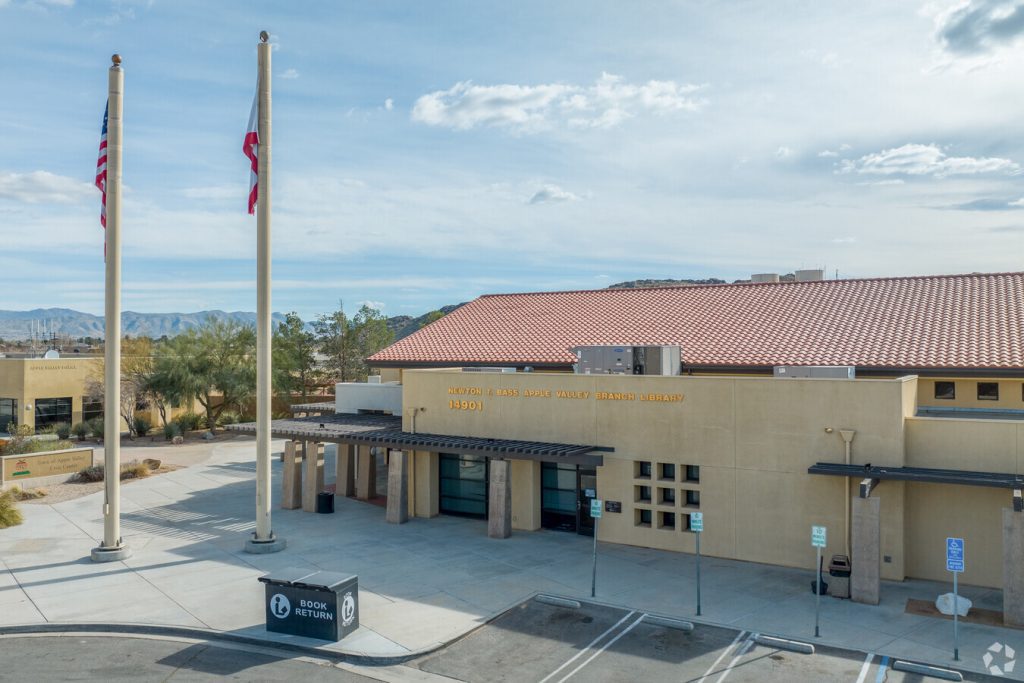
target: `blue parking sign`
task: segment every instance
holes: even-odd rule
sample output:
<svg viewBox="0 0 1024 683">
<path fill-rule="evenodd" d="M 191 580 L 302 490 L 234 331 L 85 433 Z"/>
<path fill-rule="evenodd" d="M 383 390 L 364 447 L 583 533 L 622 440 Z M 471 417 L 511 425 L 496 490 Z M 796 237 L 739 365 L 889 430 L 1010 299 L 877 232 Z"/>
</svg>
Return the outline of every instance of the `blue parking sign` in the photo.
<svg viewBox="0 0 1024 683">
<path fill-rule="evenodd" d="M 946 538 L 946 570 L 952 572 L 964 572 L 964 542 L 962 538 Z"/>
</svg>

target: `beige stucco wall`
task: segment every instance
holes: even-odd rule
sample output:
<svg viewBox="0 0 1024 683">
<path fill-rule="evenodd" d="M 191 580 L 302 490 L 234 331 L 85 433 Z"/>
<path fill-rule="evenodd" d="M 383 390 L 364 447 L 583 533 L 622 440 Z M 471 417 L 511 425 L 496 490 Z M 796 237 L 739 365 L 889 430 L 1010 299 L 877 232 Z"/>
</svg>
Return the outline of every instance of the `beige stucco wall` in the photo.
<svg viewBox="0 0 1024 683">
<path fill-rule="evenodd" d="M 615 448 L 598 471 L 598 496 L 622 502 L 622 514 L 606 513 L 599 528 L 600 540 L 672 550 L 693 551 L 694 535 L 683 530 L 686 488 L 699 490 L 705 522 L 702 551 L 715 556 L 811 568 L 815 557 L 808 538 L 812 523 L 830 527 L 828 554 L 843 552 L 843 480 L 806 474 L 809 466 L 819 461 L 842 462 L 844 451 L 838 429 L 856 429 L 852 461 L 901 466 L 904 458 L 904 420 L 916 403 L 916 378 L 877 380 L 777 379 L 761 377 L 628 377 L 533 373 L 465 373 L 455 370 L 406 370 L 403 374 L 406 429 L 413 406 L 419 408 L 417 431 L 607 446 Z M 878 490 L 883 500 L 883 553 L 893 559 L 882 567 L 884 578 L 904 578 L 902 486 L 888 483 Z M 661 529 L 656 518 L 650 528 L 637 527 L 638 509 L 676 513 L 676 529 Z M 653 482 L 636 479 L 635 461 L 651 461 L 655 469 Z M 658 462 L 677 465 L 673 482 L 658 482 Z M 636 501 L 636 486 L 649 484 L 654 489 L 651 504 Z M 676 490 L 675 504 L 658 505 L 658 486 Z M 597 392 L 633 392 L 633 400 L 597 400 Z M 516 497 L 526 478 L 518 468 L 513 475 L 514 508 L 523 510 Z M 700 483 L 685 483 L 685 465 L 700 465 Z M 640 395 L 683 396 L 682 401 L 639 401 Z M 574 392 L 578 398 L 559 397 L 558 391 Z"/>
<path fill-rule="evenodd" d="M 72 397 L 72 423 L 82 420 L 82 404 L 86 381 L 96 364 L 96 359 L 66 357 L 58 359 L 0 359 L 0 398 L 16 398 L 18 402 L 19 424 L 35 426 L 35 401 L 39 399 Z M 34 406 L 32 410 L 25 410 L 27 404 Z M 0 431 L 6 429 L 6 425 L 1 425 Z"/>
<path fill-rule="evenodd" d="M 979 408 L 1024 410 L 1024 380 L 1014 379 L 946 377 L 936 378 L 920 378 L 919 383 L 919 405 L 940 408 Z M 977 384 L 979 382 L 997 382 L 999 386 L 999 400 L 977 400 Z M 955 399 L 935 399 L 935 382 L 950 381 L 955 382 Z"/>
</svg>

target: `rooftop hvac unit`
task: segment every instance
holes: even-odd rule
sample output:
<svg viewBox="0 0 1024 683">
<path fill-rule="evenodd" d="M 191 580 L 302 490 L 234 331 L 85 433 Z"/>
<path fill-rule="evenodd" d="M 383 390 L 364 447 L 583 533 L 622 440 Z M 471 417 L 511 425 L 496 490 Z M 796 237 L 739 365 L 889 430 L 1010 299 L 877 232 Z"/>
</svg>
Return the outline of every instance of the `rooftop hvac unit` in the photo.
<svg viewBox="0 0 1024 683">
<path fill-rule="evenodd" d="M 855 366 L 775 366 L 773 374 L 777 378 L 818 378 L 841 379 L 855 379 Z"/>
<path fill-rule="evenodd" d="M 500 373 L 514 373 L 518 371 L 515 367 L 463 367 L 461 371 L 466 372 Z"/>
<path fill-rule="evenodd" d="M 574 365 L 574 371 L 578 374 L 664 375 L 679 375 L 681 371 L 681 351 L 679 346 L 587 346 L 574 348 L 572 351 L 579 361 Z"/>
</svg>

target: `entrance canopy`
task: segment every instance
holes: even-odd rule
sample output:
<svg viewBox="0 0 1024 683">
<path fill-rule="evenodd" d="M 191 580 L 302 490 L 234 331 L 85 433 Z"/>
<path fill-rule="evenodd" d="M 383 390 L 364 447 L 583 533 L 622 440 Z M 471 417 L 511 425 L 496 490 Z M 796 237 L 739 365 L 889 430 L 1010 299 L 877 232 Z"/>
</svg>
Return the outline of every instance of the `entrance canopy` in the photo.
<svg viewBox="0 0 1024 683">
<path fill-rule="evenodd" d="M 808 473 L 879 480 L 894 480 L 979 486 L 1016 489 L 1024 488 L 1024 476 L 1015 474 L 911 467 L 892 467 L 863 465 L 850 465 L 820 462 L 808 468 Z"/>
<path fill-rule="evenodd" d="M 603 465 L 602 452 L 609 452 L 613 449 L 595 446 L 526 441 L 518 440 L 404 432 L 402 428 L 400 416 L 344 413 L 338 414 L 276 420 L 271 422 L 271 433 L 275 438 L 380 447 L 403 450 L 416 450 L 465 454 L 496 458 L 524 459 L 582 465 L 594 467 Z M 256 422 L 225 426 L 230 431 L 255 434 Z"/>
</svg>

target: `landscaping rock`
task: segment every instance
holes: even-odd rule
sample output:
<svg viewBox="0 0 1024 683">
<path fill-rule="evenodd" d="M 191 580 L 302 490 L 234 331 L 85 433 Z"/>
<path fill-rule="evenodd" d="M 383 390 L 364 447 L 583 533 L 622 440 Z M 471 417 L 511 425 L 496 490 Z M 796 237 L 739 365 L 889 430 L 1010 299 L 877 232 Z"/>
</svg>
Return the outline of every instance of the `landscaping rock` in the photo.
<svg viewBox="0 0 1024 683">
<path fill-rule="evenodd" d="M 210 441 L 211 441 L 215 439 L 215 435 L 211 432 L 205 432 L 202 438 L 205 440 Z"/>
<path fill-rule="evenodd" d="M 173 445 L 179 445 L 183 444 L 184 440 L 182 436 L 180 435 L 176 435 L 171 440 Z"/>
<path fill-rule="evenodd" d="M 947 593 L 939 596 L 936 600 L 935 604 L 937 609 L 943 614 L 952 616 L 954 609 L 954 597 L 956 597 L 956 610 L 959 616 L 966 617 L 973 603 L 970 600 L 962 596 L 956 596 L 952 593 Z"/>
<path fill-rule="evenodd" d="M 161 465 L 161 461 L 157 459 L 146 458 L 142 461 L 150 470 L 154 471 L 159 470 Z"/>
</svg>

